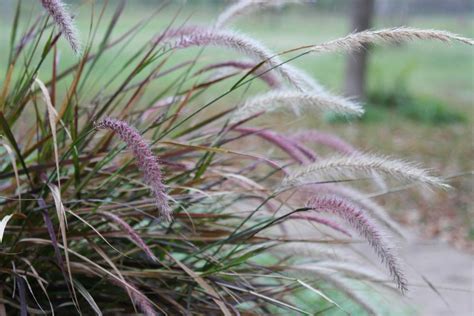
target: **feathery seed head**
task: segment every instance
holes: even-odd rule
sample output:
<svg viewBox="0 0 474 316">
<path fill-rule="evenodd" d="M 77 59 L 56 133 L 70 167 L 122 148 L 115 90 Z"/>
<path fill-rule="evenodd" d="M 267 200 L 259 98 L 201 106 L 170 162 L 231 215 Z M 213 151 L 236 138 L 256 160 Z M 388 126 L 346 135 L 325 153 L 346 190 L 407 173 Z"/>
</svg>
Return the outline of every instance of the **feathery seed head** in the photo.
<svg viewBox="0 0 474 316">
<path fill-rule="evenodd" d="M 281 109 L 288 109 L 294 107 L 299 113 L 299 109 L 304 108 L 312 110 L 314 109 L 326 111 L 332 111 L 344 114 L 354 114 L 359 115 L 363 114 L 363 110 L 361 106 L 347 99 L 325 93 L 311 93 L 287 90 L 276 90 L 254 97 L 249 100 L 235 112 L 231 120 L 233 122 L 238 122 L 258 113 L 265 112 L 269 112 Z"/>
<path fill-rule="evenodd" d="M 344 37 L 321 44 L 313 46 L 310 50 L 317 53 L 341 51 L 348 51 L 362 49 L 367 44 L 390 43 L 398 43 L 416 40 L 435 40 L 445 42 L 458 41 L 470 45 L 474 45 L 474 41 L 471 39 L 459 36 L 450 32 L 435 30 L 426 30 L 404 27 L 397 28 L 377 30 L 376 31 L 368 30 L 350 34 Z"/>
<path fill-rule="evenodd" d="M 425 170 L 419 168 L 412 163 L 408 163 L 401 160 L 391 159 L 386 157 L 360 153 L 356 154 L 329 158 L 320 160 L 309 165 L 295 169 L 288 177 L 284 179 L 282 185 L 285 187 L 289 187 L 317 182 L 332 180 L 339 180 L 356 179 L 362 177 L 373 177 L 373 172 L 394 178 L 401 181 L 415 182 L 430 187 L 449 188 L 450 186 L 444 183 L 442 179 L 431 175 Z"/>
<path fill-rule="evenodd" d="M 310 87 L 318 87 L 318 89 L 322 89 L 317 82 L 302 72 L 286 64 L 276 55 L 258 41 L 242 34 L 228 30 L 221 30 L 210 28 L 207 29 L 201 28 L 192 33 L 187 33 L 179 38 L 172 46 L 174 49 L 182 49 L 195 46 L 200 47 L 207 46 L 226 47 L 237 51 L 243 53 L 257 62 L 266 62 L 262 67 L 261 71 L 271 71 L 275 70 L 278 74 L 296 88 L 302 91 L 306 91 Z"/>
<path fill-rule="evenodd" d="M 397 222 L 390 218 L 386 210 L 380 205 L 365 195 L 363 193 L 349 187 L 331 184 L 322 184 L 314 187 L 314 192 L 323 192 L 327 194 L 333 194 L 348 200 L 352 203 L 363 209 L 369 213 L 371 217 L 378 222 L 382 224 L 388 229 L 399 236 L 404 237 L 404 233 L 403 230 Z"/>
<path fill-rule="evenodd" d="M 67 9 L 65 4 L 60 0 L 40 0 L 43 7 L 49 14 L 53 19 L 55 23 L 58 27 L 66 39 L 69 43 L 71 47 L 76 54 L 80 54 L 81 46 L 79 38 L 77 29 L 74 25 L 73 20 Z"/>
<path fill-rule="evenodd" d="M 384 238 L 380 228 L 360 209 L 355 205 L 337 196 L 316 196 L 307 201 L 307 206 L 318 212 L 327 212 L 336 215 L 345 221 L 355 229 L 362 236 L 367 240 L 381 260 L 386 265 L 398 287 L 403 294 L 407 289 L 407 284 L 402 272 L 396 255 L 393 249 Z"/>
<path fill-rule="evenodd" d="M 137 130 L 126 122 L 111 118 L 104 118 L 104 119 L 94 124 L 96 129 L 107 129 L 111 130 L 118 135 L 121 140 L 125 142 L 135 157 L 138 166 L 143 175 L 145 183 L 150 186 L 155 198 L 156 204 L 160 212 L 160 215 L 166 220 L 171 220 L 171 209 L 168 203 L 168 197 L 165 192 L 165 188 L 162 182 L 162 176 L 159 164 L 157 159 L 146 142 Z"/>
</svg>

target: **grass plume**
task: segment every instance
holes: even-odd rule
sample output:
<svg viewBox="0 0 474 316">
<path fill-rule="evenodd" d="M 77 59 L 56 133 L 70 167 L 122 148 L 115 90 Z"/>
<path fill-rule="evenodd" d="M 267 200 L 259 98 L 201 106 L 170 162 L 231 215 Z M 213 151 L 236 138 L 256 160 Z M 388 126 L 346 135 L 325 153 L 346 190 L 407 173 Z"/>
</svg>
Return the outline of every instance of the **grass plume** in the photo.
<svg viewBox="0 0 474 316">
<path fill-rule="evenodd" d="M 318 212 L 328 212 L 337 215 L 351 225 L 362 236 L 367 240 L 379 257 L 382 262 L 385 263 L 398 287 L 403 294 L 407 289 L 407 283 L 400 268 L 399 261 L 392 248 L 384 239 L 380 229 L 371 219 L 367 217 L 363 211 L 347 201 L 336 196 L 315 196 L 307 202 L 307 206 Z"/>
<path fill-rule="evenodd" d="M 224 29 L 220 30 L 210 28 L 206 29 L 199 29 L 196 31 L 182 36 L 171 45 L 175 49 L 184 49 L 190 47 L 203 47 L 207 46 L 224 47 L 243 53 L 257 62 L 264 62 L 263 68 L 266 71 L 273 71 L 280 74 L 286 80 L 295 87 L 301 90 L 305 90 L 309 86 L 314 86 L 315 82 L 307 82 L 308 78 L 302 75 L 302 71 L 295 71 L 295 68 L 287 66 L 283 61 L 260 42 L 243 34 L 229 30 Z"/>
<path fill-rule="evenodd" d="M 120 139 L 126 143 L 133 153 L 139 168 L 142 172 L 145 183 L 149 185 L 154 195 L 157 207 L 162 217 L 166 220 L 171 220 L 171 209 L 168 203 L 168 197 L 165 192 L 165 188 L 162 181 L 162 176 L 159 163 L 157 159 L 146 142 L 137 130 L 126 122 L 111 118 L 105 118 L 100 121 L 95 123 L 95 129 L 109 129 L 118 135 Z"/>
<path fill-rule="evenodd" d="M 287 90 L 279 90 L 275 91 L 271 91 L 267 93 L 259 95 L 246 101 L 244 105 L 237 109 L 231 121 L 236 122 L 249 118 L 256 114 L 276 111 L 281 109 L 285 110 L 296 109 L 296 113 L 302 111 L 300 109 L 326 111 L 332 111 L 343 114 L 352 114 L 361 115 L 364 111 L 359 105 L 347 99 L 325 93 L 309 93 Z"/>
<path fill-rule="evenodd" d="M 81 44 L 79 38 L 78 32 L 75 26 L 72 18 L 70 14 L 67 9 L 66 5 L 60 0 L 39 0 L 44 8 L 49 14 L 51 16 L 63 35 L 66 39 L 70 45 L 72 49 L 76 54 L 80 54 L 81 50 Z"/>
<path fill-rule="evenodd" d="M 362 49 L 368 44 L 400 43 L 409 41 L 420 40 L 432 40 L 444 42 L 448 42 L 457 41 L 465 44 L 474 45 L 474 40 L 445 31 L 420 29 L 405 27 L 376 30 L 369 30 L 350 34 L 344 37 L 321 44 L 312 46 L 310 47 L 310 51 L 317 53 L 348 51 Z"/>
<path fill-rule="evenodd" d="M 395 159 L 374 155 L 357 153 L 353 155 L 340 156 L 336 156 L 320 160 L 309 165 L 297 168 L 283 181 L 283 185 L 295 185 L 309 183 L 316 181 L 341 180 L 355 179 L 363 177 L 373 177 L 373 171 L 402 181 L 415 182 L 425 186 L 444 188 L 449 188 L 449 185 L 445 184 L 443 180 L 437 177 L 430 175 L 427 170 L 418 168 L 415 164 Z"/>
</svg>

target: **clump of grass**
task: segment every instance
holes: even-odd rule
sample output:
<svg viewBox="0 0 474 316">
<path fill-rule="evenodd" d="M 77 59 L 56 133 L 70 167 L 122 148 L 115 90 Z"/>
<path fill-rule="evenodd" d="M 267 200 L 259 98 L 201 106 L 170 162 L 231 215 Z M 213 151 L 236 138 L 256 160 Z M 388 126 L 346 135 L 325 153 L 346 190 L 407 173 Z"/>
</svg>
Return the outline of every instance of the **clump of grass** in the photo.
<svg viewBox="0 0 474 316">
<path fill-rule="evenodd" d="M 221 28 L 187 25 L 158 31 L 121 64 L 101 74 L 97 82 L 91 79 L 101 61 L 125 53 L 119 46 L 127 44 L 145 23 L 153 22 L 154 14 L 122 33 L 115 34 L 124 6 L 119 4 L 107 22 L 104 14 L 91 15 L 90 42 L 71 67 L 58 61 L 58 29 L 77 47 L 69 15 L 59 1 L 41 1 L 56 24 L 47 23 L 48 16 L 41 15 L 19 35 L 19 17 L 13 20 L 11 38 L 20 41 L 11 45 L 9 62 L 0 91 L 0 128 L 4 150 L 0 152 L 0 186 L 2 190 L 0 217 L 0 310 L 10 314 L 158 314 L 313 314 L 324 311 L 326 307 L 318 303 L 321 297 L 334 308 L 342 308 L 320 284 L 334 289 L 369 312 L 378 312 L 370 300 L 372 294 L 359 293 L 353 284 L 369 284 L 378 289 L 393 289 L 391 282 L 381 282 L 378 273 L 372 274 L 368 260 L 351 247 L 353 231 L 363 236 L 386 265 L 400 292 L 390 292 L 391 299 L 408 289 L 395 253 L 382 236 L 383 226 L 397 232 L 382 207 L 367 200 L 365 195 L 338 183 L 369 178 L 376 181 L 383 175 L 414 184 L 445 187 L 440 179 L 409 163 L 355 151 L 344 141 L 331 135 L 302 130 L 297 134 L 276 130 L 268 119 L 266 128 L 250 125 L 252 119 L 279 108 L 317 107 L 326 110 L 361 113 L 363 109 L 348 100 L 328 94 L 313 78 L 282 60 L 285 53 L 275 54 L 258 40 Z M 325 44 L 300 47 L 289 51 L 307 50 L 300 57 L 315 51 L 357 48 L 360 42 L 389 42 L 419 38 L 470 41 L 444 32 L 404 29 L 355 34 Z M 251 59 L 243 64 L 241 59 L 209 62 L 197 71 L 193 68 L 202 62 L 201 54 L 175 65 L 174 55 L 177 50 L 209 46 L 232 49 Z M 304 255 L 283 256 L 277 248 L 305 240 L 315 251 L 325 247 L 341 247 L 354 257 L 354 264 L 343 264 L 321 252 L 310 258 Z M 242 104 L 231 99 L 259 77 L 267 81 L 270 91 L 244 97 Z M 227 66 L 243 71 L 212 78 L 197 75 L 204 72 L 211 74 Z M 295 304 L 293 299 L 300 290 L 314 298 L 314 305 Z M 316 147 L 321 145 L 349 155 L 320 154 Z M 168 74 L 174 78 L 168 86 L 154 83 Z M 318 229 L 304 230 L 301 222 L 308 222 Z M 268 143 L 264 148 L 254 141 L 257 136 Z M 297 229 L 289 229 L 288 221 L 298 224 Z M 21 16 L 23 7 L 19 4 L 15 17 Z M 303 276 L 291 276 L 295 270 L 305 272 Z M 228 82 L 230 87 L 222 91 L 221 82 Z M 97 32 L 100 27 L 107 27 L 107 33 Z M 47 58 L 54 60 L 50 69 L 46 62 Z M 104 2 L 100 11 L 106 11 L 108 3 Z M 354 268 L 356 261 L 364 268 Z M 237 4 L 246 7 L 247 0 Z"/>
</svg>

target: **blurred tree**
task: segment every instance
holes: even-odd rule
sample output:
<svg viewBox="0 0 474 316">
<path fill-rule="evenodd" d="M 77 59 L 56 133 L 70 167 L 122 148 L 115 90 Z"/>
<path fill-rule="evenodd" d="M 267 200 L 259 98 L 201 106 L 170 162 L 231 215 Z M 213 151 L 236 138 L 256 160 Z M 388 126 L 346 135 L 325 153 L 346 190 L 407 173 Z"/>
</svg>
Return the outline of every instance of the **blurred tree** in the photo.
<svg viewBox="0 0 474 316">
<path fill-rule="evenodd" d="M 367 67 L 368 51 L 366 46 L 366 48 L 350 54 L 347 58 L 345 81 L 345 91 L 346 95 L 356 97 L 360 99 L 365 99 L 365 87 Z M 353 0 L 350 12 L 351 18 L 351 31 L 362 31 L 370 28 L 371 26 L 374 13 L 374 6 L 375 0 Z"/>
</svg>

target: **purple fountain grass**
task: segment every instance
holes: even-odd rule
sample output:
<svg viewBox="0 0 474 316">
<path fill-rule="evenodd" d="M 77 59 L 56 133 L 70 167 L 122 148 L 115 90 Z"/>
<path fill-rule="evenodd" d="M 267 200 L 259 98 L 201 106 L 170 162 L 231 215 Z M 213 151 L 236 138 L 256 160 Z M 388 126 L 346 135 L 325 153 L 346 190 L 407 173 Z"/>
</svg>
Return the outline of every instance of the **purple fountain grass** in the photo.
<svg viewBox="0 0 474 316">
<path fill-rule="evenodd" d="M 261 43 L 249 37 L 239 33 L 228 30 L 219 30 L 211 28 L 204 29 L 199 27 L 193 32 L 182 36 L 171 46 L 176 49 L 182 49 L 195 46 L 200 47 L 209 46 L 224 47 L 232 49 L 242 53 L 253 59 L 257 62 L 266 62 L 262 69 L 263 71 L 274 70 L 282 76 L 286 80 L 295 87 L 302 91 L 307 90 L 310 86 L 320 86 L 314 80 L 308 81 L 311 77 L 304 75 L 302 71 L 295 71 L 295 68 L 289 67 L 283 63 L 281 59 Z"/>
<path fill-rule="evenodd" d="M 422 40 L 433 40 L 445 42 L 458 41 L 470 45 L 474 45 L 474 41 L 471 39 L 459 36 L 459 35 L 444 31 L 434 30 L 427 30 L 404 27 L 397 27 L 399 28 L 383 29 L 375 31 L 369 30 L 350 34 L 344 37 L 321 44 L 308 47 L 313 52 L 319 53 L 341 51 L 348 51 L 362 49 L 368 44 L 389 43 L 399 43 L 421 39 Z"/>
<path fill-rule="evenodd" d="M 399 236 L 404 237 L 405 235 L 400 225 L 390 217 L 385 209 L 374 201 L 369 198 L 361 192 L 346 186 L 337 185 L 331 184 L 319 184 L 313 186 L 314 190 L 311 192 L 321 192 L 338 195 L 339 196 L 350 201 L 355 204 L 359 207 L 365 210 L 376 220 L 381 223 L 387 228 Z"/>
<path fill-rule="evenodd" d="M 301 131 L 293 135 L 292 139 L 297 140 L 303 143 L 307 142 L 321 144 L 333 149 L 340 153 L 349 155 L 358 153 L 357 149 L 347 142 L 339 137 L 333 134 L 314 130 L 307 130 L 305 131 Z M 382 190 L 386 190 L 386 184 L 382 177 L 378 173 L 374 172 L 374 180 L 377 184 Z"/>
<path fill-rule="evenodd" d="M 256 66 L 256 62 L 246 61 L 231 60 L 223 62 L 211 64 L 201 69 L 197 74 L 203 73 L 212 70 L 226 67 L 240 69 L 245 70 L 254 68 Z M 271 88 L 282 88 L 282 82 L 274 73 L 270 72 L 263 73 L 257 69 L 254 71 L 254 75 L 259 77 L 263 81 Z"/>
<path fill-rule="evenodd" d="M 311 143 L 321 144 L 333 149 L 341 153 L 346 154 L 351 154 L 357 151 L 353 146 L 339 137 L 331 133 L 328 133 L 315 130 L 305 130 L 297 132 L 293 136 L 293 138 L 304 143 Z"/>
<path fill-rule="evenodd" d="M 137 130 L 126 122 L 111 118 L 106 118 L 94 124 L 97 129 L 107 129 L 111 130 L 118 135 L 121 140 L 123 140 L 132 151 L 137 162 L 138 167 L 142 173 L 146 184 L 148 184 L 154 194 L 157 207 L 159 209 L 161 217 L 168 221 L 171 221 L 171 209 L 168 203 L 168 197 L 165 192 L 165 188 L 162 181 L 162 176 L 159 163 L 146 141 L 145 141 Z"/>
<path fill-rule="evenodd" d="M 355 179 L 366 177 L 373 177 L 375 172 L 402 181 L 418 183 L 426 187 L 451 188 L 442 179 L 431 175 L 427 170 L 419 168 L 414 164 L 400 160 L 380 156 L 361 153 L 355 153 L 355 154 L 343 156 L 336 156 L 319 160 L 308 165 L 300 167 L 291 172 L 289 176 L 283 180 L 282 186 L 294 186 L 314 183 L 315 178 L 318 181 Z"/>
<path fill-rule="evenodd" d="M 156 258 L 151 250 L 146 244 L 143 240 L 133 228 L 125 221 L 120 217 L 110 212 L 99 211 L 97 213 L 111 220 L 115 223 L 117 224 L 124 230 L 137 246 L 141 248 L 145 253 L 152 261 L 156 261 Z"/>
<path fill-rule="evenodd" d="M 381 260 L 387 267 L 393 279 L 402 293 L 405 293 L 407 289 L 407 283 L 401 270 L 399 261 L 393 249 L 384 238 L 379 227 L 370 218 L 365 215 L 364 211 L 348 201 L 336 196 L 316 196 L 307 201 L 307 206 L 318 212 L 329 212 L 343 219 L 357 231 L 362 236 L 367 240 Z"/>
<path fill-rule="evenodd" d="M 292 109 L 298 114 L 302 109 L 328 111 L 332 111 L 344 114 L 351 114 L 360 115 L 364 113 L 363 109 L 360 105 L 345 98 L 325 93 L 314 93 L 286 90 L 274 90 L 254 97 L 245 102 L 241 107 L 236 110 L 232 118 L 232 122 L 240 121 L 257 113 L 266 112 L 270 112 L 282 109 Z"/>
<path fill-rule="evenodd" d="M 74 25 L 73 20 L 67 9 L 65 4 L 60 0 L 39 0 L 44 8 L 50 15 L 68 42 L 75 53 L 79 54 L 81 50 L 81 46 L 79 38 L 77 29 Z"/>
<path fill-rule="evenodd" d="M 231 130 L 250 135 L 254 134 L 279 147 L 297 162 L 301 164 L 305 163 L 307 160 L 306 156 L 303 155 L 295 145 L 295 143 L 284 136 L 275 132 L 268 130 L 258 128 L 248 127 L 236 127 Z"/>
</svg>

